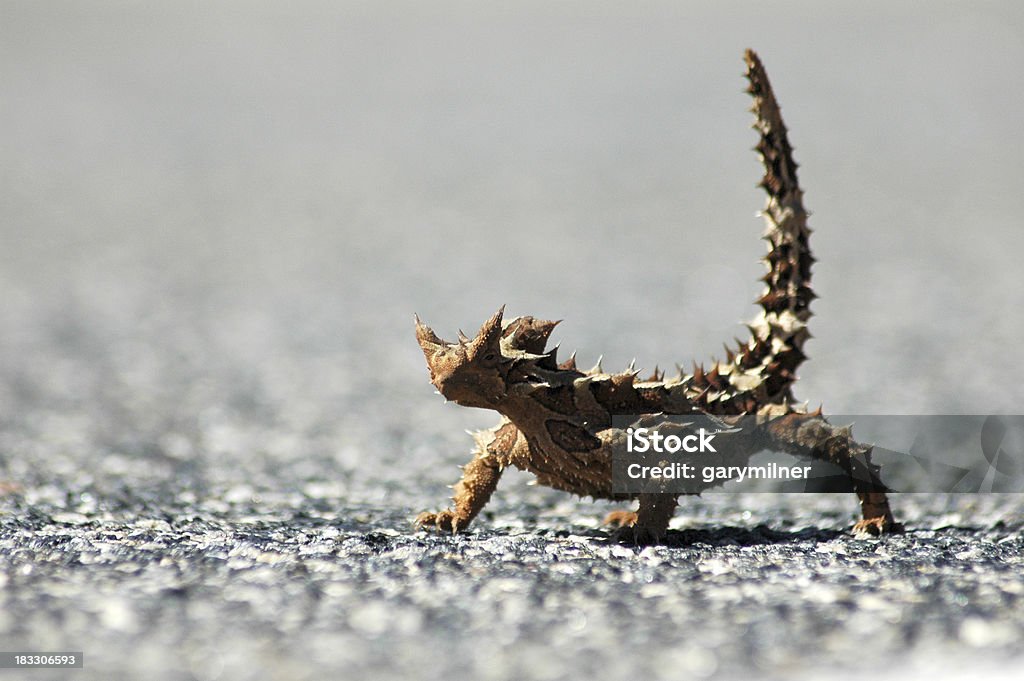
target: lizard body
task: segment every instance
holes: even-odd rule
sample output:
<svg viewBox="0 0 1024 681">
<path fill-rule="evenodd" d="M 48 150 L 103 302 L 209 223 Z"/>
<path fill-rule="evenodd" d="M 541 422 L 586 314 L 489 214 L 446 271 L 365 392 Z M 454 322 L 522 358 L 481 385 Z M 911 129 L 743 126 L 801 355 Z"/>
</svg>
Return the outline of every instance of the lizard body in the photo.
<svg viewBox="0 0 1024 681">
<path fill-rule="evenodd" d="M 416 525 L 454 532 L 465 530 L 491 497 L 505 468 L 512 466 L 534 473 L 539 484 L 583 496 L 607 499 L 639 498 L 637 512 L 612 512 L 606 521 L 620 525 L 625 538 L 643 543 L 661 540 L 675 509 L 677 493 L 615 494 L 612 490 L 612 450 L 624 431 L 611 425 L 614 416 L 641 414 L 707 414 L 723 417 L 755 415 L 764 422 L 746 441 L 746 457 L 768 448 L 837 464 L 850 478 L 861 504 L 862 518 L 854 527 L 859 534 L 876 534 L 897 529 L 876 467 L 870 463 L 871 448 L 853 440 L 848 428 L 834 427 L 819 412 L 809 413 L 793 401 L 792 388 L 803 354 L 813 293 L 810 286 L 812 262 L 806 213 L 785 126 L 763 66 L 754 51 L 746 50 L 745 61 L 759 142 L 756 148 L 766 171 L 760 185 L 768 195 L 764 210 L 767 272 L 760 313 L 749 325 L 751 339 L 727 350 L 725 359 L 668 379 L 658 370 L 642 381 L 632 367 L 621 373 L 605 373 L 599 365 L 587 372 L 577 369 L 574 356 L 561 363 L 545 345 L 556 323 L 527 316 L 503 321 L 503 309 L 485 322 L 473 339 L 461 335 L 456 343 L 445 342 L 417 318 L 416 334 L 430 370 L 431 381 L 444 397 L 461 405 L 495 410 L 503 416 L 495 427 L 475 433 L 476 451 L 454 488 L 452 509 L 419 514 Z"/>
</svg>

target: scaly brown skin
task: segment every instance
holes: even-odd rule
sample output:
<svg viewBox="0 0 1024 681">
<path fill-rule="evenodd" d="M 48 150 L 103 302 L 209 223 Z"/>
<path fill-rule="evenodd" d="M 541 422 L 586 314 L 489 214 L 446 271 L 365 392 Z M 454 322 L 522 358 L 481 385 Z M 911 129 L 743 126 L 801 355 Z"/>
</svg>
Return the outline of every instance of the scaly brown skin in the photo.
<svg viewBox="0 0 1024 681">
<path fill-rule="evenodd" d="M 791 389 L 802 361 L 812 298 L 809 229 L 786 130 L 766 75 L 757 55 L 748 49 L 745 58 L 759 140 L 757 148 L 766 172 L 761 184 L 767 195 L 764 238 L 768 241 L 766 289 L 758 301 L 763 311 L 749 324 L 751 339 L 726 350 L 726 359 L 667 380 L 659 371 L 642 381 L 631 368 L 619 374 L 607 374 L 598 366 L 587 372 L 578 371 L 573 357 L 559 365 L 555 350 L 544 350 L 556 322 L 520 317 L 503 323 L 503 309 L 486 322 L 472 340 L 461 335 L 457 343 L 444 342 L 416 318 L 416 332 L 435 386 L 448 399 L 465 406 L 492 409 L 503 415 L 499 425 L 474 434 L 477 449 L 454 488 L 453 508 L 418 515 L 416 525 L 451 532 L 464 531 L 490 499 L 505 467 L 512 466 L 535 473 L 538 483 L 582 496 L 609 499 L 639 498 L 638 511 L 610 513 L 605 522 L 619 525 L 619 539 L 638 544 L 662 540 L 678 501 L 675 494 L 620 495 L 612 493 L 611 445 L 623 432 L 611 427 L 613 416 L 624 414 L 711 414 L 724 417 L 755 414 L 765 418 L 765 425 L 749 438 L 747 457 L 767 448 L 834 463 L 847 473 L 860 500 L 862 519 L 853 529 L 859 537 L 897 530 L 877 469 L 870 461 L 871 448 L 853 441 L 849 429 L 833 427 L 818 412 L 808 413 L 794 405 Z"/>
</svg>

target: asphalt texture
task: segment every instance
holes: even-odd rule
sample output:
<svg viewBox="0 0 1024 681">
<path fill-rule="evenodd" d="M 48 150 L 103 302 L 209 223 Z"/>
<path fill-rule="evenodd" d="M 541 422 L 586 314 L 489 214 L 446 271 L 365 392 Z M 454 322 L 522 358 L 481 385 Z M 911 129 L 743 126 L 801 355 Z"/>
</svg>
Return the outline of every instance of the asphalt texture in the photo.
<svg viewBox="0 0 1024 681">
<path fill-rule="evenodd" d="M 511 471 L 470 533 L 453 537 L 412 531 L 411 517 L 442 506 L 472 443 L 463 430 L 493 425 L 494 415 L 444 404 L 431 387 L 411 329 L 414 311 L 445 337 L 472 330 L 503 303 L 513 313 L 565 319 L 555 338 L 587 363 L 604 354 L 606 367 L 705 360 L 742 329 L 759 287 L 758 172 L 742 80 L 741 50 L 753 46 L 764 59 L 793 137 L 814 230 L 816 315 L 797 394 L 829 412 L 851 414 L 1020 414 L 1024 372 L 1015 354 L 1024 331 L 1021 277 L 1024 89 L 1014 86 L 1024 16 L 1017 5 L 839 6 L 729 4 L 728 8 L 520 5 L 501 10 L 462 5 L 332 3 L 183 5 L 3 3 L 0 42 L 0 649 L 84 652 L 83 670 L 0 670 L 0 678 L 199 679 L 923 678 L 1018 679 L 1024 647 L 1024 500 L 1018 495 L 901 495 L 893 503 L 906 534 L 865 541 L 848 536 L 857 505 L 848 495 L 711 494 L 683 501 L 665 546 L 635 548 L 616 545 L 598 522 L 611 508 L 528 485 L 531 476 Z"/>
</svg>

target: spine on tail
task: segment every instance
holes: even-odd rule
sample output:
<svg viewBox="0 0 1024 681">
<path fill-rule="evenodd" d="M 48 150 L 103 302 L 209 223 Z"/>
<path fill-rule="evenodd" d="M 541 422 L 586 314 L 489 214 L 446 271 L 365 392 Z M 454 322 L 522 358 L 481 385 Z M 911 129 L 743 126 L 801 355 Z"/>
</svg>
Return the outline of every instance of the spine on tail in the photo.
<svg viewBox="0 0 1024 681">
<path fill-rule="evenodd" d="M 797 177 L 797 169 L 779 108 L 761 60 L 751 49 L 744 54 L 747 70 L 748 92 L 753 98 L 754 127 L 761 136 L 756 147 L 766 171 L 760 185 L 768 195 L 763 214 L 766 225 L 763 237 L 768 243 L 768 252 L 764 259 L 769 272 L 763 277 L 766 287 L 758 302 L 762 309 L 760 314 L 748 324 L 753 337 L 734 349 L 726 347 L 726 361 L 714 363 L 710 370 L 695 366 L 689 387 L 703 407 L 714 413 L 745 413 L 782 408 L 786 411 L 794 401 L 791 389 L 799 366 L 806 358 L 802 348 L 809 335 L 806 326 L 811 315 L 810 304 L 815 296 L 810 287 L 813 259 L 809 246 L 810 231 Z"/>
<path fill-rule="evenodd" d="M 764 236 L 770 247 L 765 260 L 769 270 L 764 279 L 767 289 L 758 301 L 763 312 L 749 325 L 754 336 L 753 344 L 767 346 L 765 372 L 767 396 L 770 403 L 792 402 L 791 386 L 796 380 L 796 370 L 805 358 L 802 347 L 809 336 L 806 326 L 811 314 L 810 305 L 815 295 L 810 287 L 813 259 L 809 246 L 810 231 L 797 176 L 797 168 L 779 107 L 760 59 L 751 49 L 744 52 L 749 83 L 748 93 L 753 97 L 754 128 L 761 134 L 757 148 L 766 172 L 760 184 L 768 195 L 763 215 L 766 225 Z"/>
</svg>

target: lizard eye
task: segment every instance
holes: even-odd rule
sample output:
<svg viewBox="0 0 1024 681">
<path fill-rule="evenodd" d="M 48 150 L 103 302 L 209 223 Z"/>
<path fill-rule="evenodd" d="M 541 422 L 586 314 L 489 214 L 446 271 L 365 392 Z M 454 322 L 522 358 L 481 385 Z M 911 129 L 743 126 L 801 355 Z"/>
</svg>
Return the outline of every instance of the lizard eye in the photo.
<svg viewBox="0 0 1024 681">
<path fill-rule="evenodd" d="M 492 352 L 491 353 L 487 353 L 482 359 L 486 362 L 493 362 L 496 358 L 496 354 Z"/>
</svg>

